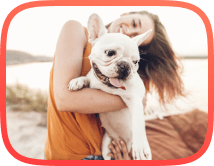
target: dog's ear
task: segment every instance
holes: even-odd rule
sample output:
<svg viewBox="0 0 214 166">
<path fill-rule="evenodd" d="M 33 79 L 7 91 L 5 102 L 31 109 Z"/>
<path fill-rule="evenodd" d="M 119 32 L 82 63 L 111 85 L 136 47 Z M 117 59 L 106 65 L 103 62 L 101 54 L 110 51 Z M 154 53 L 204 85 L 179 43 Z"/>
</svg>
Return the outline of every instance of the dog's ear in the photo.
<svg viewBox="0 0 214 166">
<path fill-rule="evenodd" d="M 89 17 L 88 24 L 89 40 L 89 42 L 93 44 L 93 43 L 95 40 L 96 39 L 107 33 L 107 30 L 104 25 L 102 20 L 99 15 L 95 14 L 93 14 Z"/>
<path fill-rule="evenodd" d="M 151 29 L 146 32 L 140 35 L 138 35 L 132 38 L 132 40 L 134 40 L 137 44 L 139 46 L 148 38 L 152 31 L 152 29 Z"/>
</svg>

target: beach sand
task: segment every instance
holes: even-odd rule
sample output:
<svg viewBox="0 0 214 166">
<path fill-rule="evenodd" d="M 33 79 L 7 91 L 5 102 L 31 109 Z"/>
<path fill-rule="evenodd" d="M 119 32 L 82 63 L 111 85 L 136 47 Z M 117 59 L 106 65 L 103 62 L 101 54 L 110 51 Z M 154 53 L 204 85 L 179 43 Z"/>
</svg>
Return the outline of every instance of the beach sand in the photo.
<svg viewBox="0 0 214 166">
<path fill-rule="evenodd" d="M 44 159 L 44 144 L 47 130 L 46 127 L 39 126 L 39 125 L 43 119 L 44 118 L 42 113 L 35 112 L 33 111 L 29 112 L 17 111 L 12 111 L 10 107 L 6 107 L 7 128 L 8 132 L 8 136 L 11 144 L 15 151 L 22 155 L 26 157 L 37 159 Z"/>
</svg>

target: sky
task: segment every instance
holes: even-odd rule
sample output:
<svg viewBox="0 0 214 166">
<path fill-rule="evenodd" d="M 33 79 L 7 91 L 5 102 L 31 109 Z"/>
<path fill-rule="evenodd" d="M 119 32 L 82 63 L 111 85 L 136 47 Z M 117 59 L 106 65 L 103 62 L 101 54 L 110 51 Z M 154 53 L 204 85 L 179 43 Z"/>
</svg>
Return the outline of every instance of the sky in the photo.
<svg viewBox="0 0 214 166">
<path fill-rule="evenodd" d="M 174 7 L 162 7 L 128 6 L 123 6 L 112 7 L 114 6 L 107 7 L 99 6 L 94 7 L 84 6 L 65 6 L 63 7 L 37 7 L 24 10 L 17 14 L 13 19 L 10 24 L 8 32 L 7 45 L 7 49 L 20 50 L 29 53 L 33 55 L 37 55 L 54 56 L 55 48 L 58 37 L 63 24 L 69 20 L 76 20 L 80 22 L 83 26 L 86 26 L 88 18 L 92 13 L 96 13 L 100 15 L 104 23 L 107 24 L 116 19 L 120 17 L 120 14 L 125 13 L 131 11 L 137 11 L 146 10 L 150 12 L 158 15 L 161 21 L 165 27 L 174 49 L 177 54 L 181 56 L 208 56 L 207 39 L 205 26 L 201 18 L 197 14 L 190 10 L 182 8 Z"/>
</svg>

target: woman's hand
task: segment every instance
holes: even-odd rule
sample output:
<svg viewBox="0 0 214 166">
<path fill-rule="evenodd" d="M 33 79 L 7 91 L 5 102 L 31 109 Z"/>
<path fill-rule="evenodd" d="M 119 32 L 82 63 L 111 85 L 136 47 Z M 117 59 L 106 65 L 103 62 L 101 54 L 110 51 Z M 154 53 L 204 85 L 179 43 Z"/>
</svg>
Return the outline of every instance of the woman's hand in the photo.
<svg viewBox="0 0 214 166">
<path fill-rule="evenodd" d="M 109 148 L 111 151 L 112 152 L 107 155 L 116 160 L 129 160 L 133 159 L 131 157 L 131 151 L 129 155 L 127 148 L 127 147 L 124 141 L 121 140 L 120 143 L 122 149 L 120 151 L 120 148 L 116 141 L 114 140 L 113 140 L 111 145 L 109 145 Z"/>
</svg>

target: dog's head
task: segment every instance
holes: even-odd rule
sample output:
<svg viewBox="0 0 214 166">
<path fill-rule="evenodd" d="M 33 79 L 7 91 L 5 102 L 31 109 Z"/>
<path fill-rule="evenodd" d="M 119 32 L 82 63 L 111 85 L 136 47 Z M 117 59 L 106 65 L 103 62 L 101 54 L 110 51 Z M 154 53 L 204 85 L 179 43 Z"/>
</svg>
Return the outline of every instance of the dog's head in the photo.
<svg viewBox="0 0 214 166">
<path fill-rule="evenodd" d="M 131 78 L 133 74 L 137 73 L 138 67 L 138 63 L 140 59 L 138 47 L 144 40 L 146 40 L 152 31 L 151 29 L 145 33 L 132 38 L 120 33 L 107 33 L 107 30 L 104 25 L 100 17 L 96 14 L 92 14 L 89 18 L 88 23 L 89 41 L 92 45 L 92 49 L 89 58 L 93 69 L 95 73 L 103 83 L 109 86 L 118 87 L 124 87 L 125 81 Z"/>
</svg>

